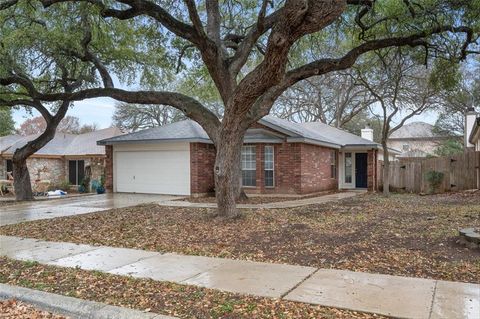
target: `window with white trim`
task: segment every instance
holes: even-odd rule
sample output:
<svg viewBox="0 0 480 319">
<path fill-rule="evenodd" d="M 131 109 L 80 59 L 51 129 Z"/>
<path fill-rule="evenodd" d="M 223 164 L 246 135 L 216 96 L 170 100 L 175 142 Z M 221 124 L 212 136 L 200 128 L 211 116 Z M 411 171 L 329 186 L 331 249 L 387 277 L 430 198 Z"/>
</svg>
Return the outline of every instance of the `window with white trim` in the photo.
<svg viewBox="0 0 480 319">
<path fill-rule="evenodd" d="M 272 146 L 265 146 L 264 155 L 264 165 L 265 187 L 274 187 L 274 147 Z"/>
<path fill-rule="evenodd" d="M 353 166 L 352 153 L 348 152 L 350 153 L 345 153 L 345 161 L 344 165 L 345 179 L 345 183 L 350 184 L 352 183 Z"/>
<path fill-rule="evenodd" d="M 335 151 L 331 151 L 330 154 L 330 164 L 331 174 L 331 178 L 334 179 L 337 177 L 337 152 Z"/>
<path fill-rule="evenodd" d="M 242 147 L 241 157 L 242 179 L 242 186 L 251 187 L 256 187 L 256 146 L 252 145 L 246 145 Z"/>
</svg>

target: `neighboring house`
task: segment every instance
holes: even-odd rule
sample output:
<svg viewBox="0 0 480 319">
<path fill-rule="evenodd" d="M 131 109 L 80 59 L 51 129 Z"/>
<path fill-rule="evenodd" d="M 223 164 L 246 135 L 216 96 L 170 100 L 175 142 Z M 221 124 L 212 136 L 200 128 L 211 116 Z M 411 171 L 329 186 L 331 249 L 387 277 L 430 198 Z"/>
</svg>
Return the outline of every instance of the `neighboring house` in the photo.
<svg viewBox="0 0 480 319">
<path fill-rule="evenodd" d="M 465 121 L 466 124 L 465 129 L 465 144 L 466 148 L 470 148 L 476 151 L 480 151 L 480 114 L 477 114 L 473 108 L 467 110 Z"/>
<path fill-rule="evenodd" d="M 99 179 L 104 174 L 105 160 L 105 148 L 97 145 L 96 141 L 107 138 L 113 137 L 122 134 L 118 128 L 108 128 L 105 129 L 79 135 L 63 133 L 58 133 L 50 142 L 37 152 L 27 159 L 27 163 L 32 183 L 39 180 L 49 180 L 52 185 L 59 185 L 67 181 L 72 185 L 79 185 L 85 176 L 90 173 L 91 179 Z M 13 171 L 12 156 L 16 149 L 21 147 L 39 135 L 34 135 L 26 136 L 11 135 L 0 137 L 0 179 L 6 178 L 6 173 Z"/>
<path fill-rule="evenodd" d="M 377 154 L 381 146 L 374 142 L 319 122 L 303 123 L 294 123 L 267 115 L 247 130 L 241 155 L 242 183 L 244 190 L 249 193 L 305 194 L 338 189 L 376 189 Z M 98 145 L 106 145 L 107 162 L 106 171 L 106 188 L 115 192 L 152 193 L 186 195 L 200 195 L 214 192 L 214 176 L 215 148 L 205 131 L 194 120 L 183 121 L 99 141 Z"/>
<path fill-rule="evenodd" d="M 437 147 L 449 140 L 453 139 L 461 141 L 462 136 L 452 135 L 443 135 L 435 133 L 433 125 L 423 122 L 413 122 L 403 126 L 391 134 L 387 142 L 388 147 L 397 150 L 401 150 L 401 154 L 397 155 L 397 158 L 426 157 L 429 155 L 433 155 Z"/>
</svg>

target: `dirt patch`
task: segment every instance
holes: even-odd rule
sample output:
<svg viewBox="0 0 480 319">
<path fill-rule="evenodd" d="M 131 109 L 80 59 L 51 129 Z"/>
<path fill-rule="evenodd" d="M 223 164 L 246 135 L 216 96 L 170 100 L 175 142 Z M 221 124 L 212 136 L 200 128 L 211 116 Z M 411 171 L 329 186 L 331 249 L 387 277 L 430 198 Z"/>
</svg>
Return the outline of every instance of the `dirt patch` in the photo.
<svg viewBox="0 0 480 319">
<path fill-rule="evenodd" d="M 174 316 L 182 318 L 291 318 L 345 319 L 350 318 L 385 318 L 381 316 L 331 308 L 270 298 L 262 298 L 223 292 L 221 291 L 146 279 L 135 279 L 131 277 L 107 274 L 100 272 L 41 265 L 37 263 L 16 261 L 0 256 L 0 282 L 32 288 L 40 290 L 98 302 L 150 312 Z"/>
<path fill-rule="evenodd" d="M 0 234 L 38 238 L 48 240 L 134 248 L 164 252 L 175 252 L 193 255 L 201 255 L 329 268 L 478 283 L 480 279 L 480 250 L 469 249 L 458 243 L 458 229 L 465 227 L 480 227 L 480 196 L 473 194 L 453 194 L 429 196 L 422 196 L 403 194 L 387 198 L 374 194 L 367 194 L 339 201 L 290 209 L 268 209 L 244 210 L 241 218 L 234 220 L 224 220 L 212 218 L 214 210 L 144 205 L 77 216 L 38 221 L 0 227 Z"/>
<path fill-rule="evenodd" d="M 67 317 L 56 315 L 52 313 L 45 311 L 40 310 L 31 305 L 12 299 L 7 300 L 0 300 L 0 318 L 32 319 L 68 319 Z"/>
</svg>

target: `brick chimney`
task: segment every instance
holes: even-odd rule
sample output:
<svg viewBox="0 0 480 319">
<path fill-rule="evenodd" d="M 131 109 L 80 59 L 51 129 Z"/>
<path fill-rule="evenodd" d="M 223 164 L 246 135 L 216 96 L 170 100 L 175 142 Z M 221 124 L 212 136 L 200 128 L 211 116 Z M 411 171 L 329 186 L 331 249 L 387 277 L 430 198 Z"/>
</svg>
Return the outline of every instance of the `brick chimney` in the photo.
<svg viewBox="0 0 480 319">
<path fill-rule="evenodd" d="M 367 126 L 363 129 L 361 129 L 361 137 L 368 140 L 373 141 L 373 134 L 374 132 L 372 128 L 371 129 L 369 125 L 365 125 Z"/>
<path fill-rule="evenodd" d="M 470 136 L 476 120 L 477 116 L 478 115 L 473 106 L 468 108 L 467 109 L 465 115 L 465 122 L 464 139 L 464 143 L 465 147 L 470 148 L 468 147 L 473 147 L 476 145 L 474 145 L 469 142 L 469 138 Z"/>
</svg>

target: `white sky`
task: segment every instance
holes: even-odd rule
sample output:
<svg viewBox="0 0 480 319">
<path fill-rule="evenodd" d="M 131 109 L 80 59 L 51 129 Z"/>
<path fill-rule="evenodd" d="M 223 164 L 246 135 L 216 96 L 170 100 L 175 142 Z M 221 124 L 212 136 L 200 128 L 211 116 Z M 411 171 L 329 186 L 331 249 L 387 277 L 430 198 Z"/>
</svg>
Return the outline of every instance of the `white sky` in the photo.
<svg viewBox="0 0 480 319">
<path fill-rule="evenodd" d="M 101 128 L 106 128 L 112 126 L 112 118 L 115 108 L 115 100 L 108 98 L 96 98 L 73 103 L 75 105 L 68 110 L 67 115 L 75 116 L 79 118 L 82 125 L 96 123 Z M 434 125 L 438 115 L 434 112 L 427 112 L 409 120 L 408 123 L 415 121 L 423 121 Z M 22 109 L 14 111 L 13 116 L 17 127 L 24 121 L 32 116 L 22 108 Z M 33 116 L 38 116 L 40 115 L 37 111 L 33 111 Z"/>
</svg>

